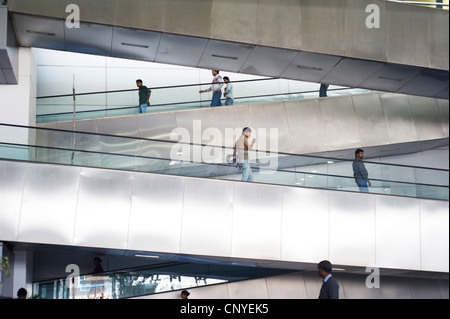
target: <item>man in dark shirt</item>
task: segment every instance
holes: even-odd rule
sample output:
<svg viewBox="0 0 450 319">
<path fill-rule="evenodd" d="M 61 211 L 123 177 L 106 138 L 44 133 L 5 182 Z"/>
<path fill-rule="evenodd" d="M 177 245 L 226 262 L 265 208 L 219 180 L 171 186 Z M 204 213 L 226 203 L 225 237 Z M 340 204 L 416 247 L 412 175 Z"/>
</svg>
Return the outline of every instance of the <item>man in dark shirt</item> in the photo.
<svg viewBox="0 0 450 319">
<path fill-rule="evenodd" d="M 93 273 L 102 273 L 104 272 L 103 268 L 101 264 L 102 261 L 100 257 L 95 257 L 93 260 L 93 262 L 95 266 Z"/>
<path fill-rule="evenodd" d="M 332 264 L 327 260 L 322 260 L 318 265 L 318 272 L 319 276 L 323 279 L 323 281 L 319 296 L 319 299 L 339 299 L 339 286 L 337 282 L 331 274 L 332 270 Z"/>
<path fill-rule="evenodd" d="M 144 86 L 142 81 L 143 80 L 140 79 L 136 80 L 136 85 L 137 85 L 139 89 L 139 94 L 138 92 L 139 97 L 139 101 L 138 112 L 136 113 L 146 113 L 147 108 L 150 104 L 149 105 L 149 101 L 151 94 L 151 90 Z"/>
<path fill-rule="evenodd" d="M 369 192 L 368 186 L 372 186 L 369 180 L 368 179 L 368 173 L 363 162 L 362 161 L 364 157 L 364 151 L 361 149 L 357 149 L 355 152 L 355 159 L 353 163 L 353 170 L 355 181 L 357 184 L 361 192 Z"/>
</svg>

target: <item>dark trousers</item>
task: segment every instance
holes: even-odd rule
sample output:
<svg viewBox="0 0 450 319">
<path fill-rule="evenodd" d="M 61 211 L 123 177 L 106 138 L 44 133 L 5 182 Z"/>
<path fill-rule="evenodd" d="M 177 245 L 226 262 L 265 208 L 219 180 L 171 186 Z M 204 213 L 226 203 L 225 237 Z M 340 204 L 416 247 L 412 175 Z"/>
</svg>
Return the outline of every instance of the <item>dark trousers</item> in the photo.
<svg viewBox="0 0 450 319">
<path fill-rule="evenodd" d="M 325 84 L 321 84 L 319 92 L 319 97 L 327 97 L 327 88 L 328 88 Z"/>
</svg>

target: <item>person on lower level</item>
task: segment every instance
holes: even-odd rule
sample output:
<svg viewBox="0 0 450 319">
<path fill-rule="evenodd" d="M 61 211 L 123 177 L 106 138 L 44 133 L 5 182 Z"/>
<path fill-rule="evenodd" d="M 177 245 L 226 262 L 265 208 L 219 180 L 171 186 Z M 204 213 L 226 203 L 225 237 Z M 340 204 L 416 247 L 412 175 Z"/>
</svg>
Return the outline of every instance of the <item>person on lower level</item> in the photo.
<svg viewBox="0 0 450 319">
<path fill-rule="evenodd" d="M 319 299 L 339 299 L 339 285 L 335 279 L 332 275 L 332 266 L 331 262 L 327 260 L 322 260 L 318 265 L 318 275 L 323 279 L 321 289 L 319 295 Z"/>
</svg>

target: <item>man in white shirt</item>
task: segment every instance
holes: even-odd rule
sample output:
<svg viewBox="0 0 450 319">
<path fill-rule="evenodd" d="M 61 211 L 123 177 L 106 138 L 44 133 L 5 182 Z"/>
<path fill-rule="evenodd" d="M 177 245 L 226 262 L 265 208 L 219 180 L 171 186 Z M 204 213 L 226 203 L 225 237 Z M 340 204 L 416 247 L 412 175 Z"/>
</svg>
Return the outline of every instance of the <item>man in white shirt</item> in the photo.
<svg viewBox="0 0 450 319">
<path fill-rule="evenodd" d="M 230 82 L 229 77 L 225 76 L 223 79 L 226 85 L 225 89 L 224 90 L 224 97 L 226 98 L 225 105 L 233 105 L 234 103 L 233 91 L 233 87 L 231 83 Z"/>
<path fill-rule="evenodd" d="M 214 76 L 211 87 L 205 90 L 200 90 L 199 93 L 203 93 L 212 91 L 213 93 L 211 104 L 212 107 L 218 106 L 222 106 L 222 104 L 220 100 L 221 98 L 223 82 L 222 78 L 219 74 L 219 70 L 212 70 L 212 75 Z"/>
</svg>

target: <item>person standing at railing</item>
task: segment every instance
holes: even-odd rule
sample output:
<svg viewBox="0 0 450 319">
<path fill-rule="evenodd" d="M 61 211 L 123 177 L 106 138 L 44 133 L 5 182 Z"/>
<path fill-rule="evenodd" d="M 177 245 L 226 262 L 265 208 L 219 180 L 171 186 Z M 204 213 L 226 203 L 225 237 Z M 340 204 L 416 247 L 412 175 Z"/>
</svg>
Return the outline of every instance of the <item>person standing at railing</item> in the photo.
<svg viewBox="0 0 450 319">
<path fill-rule="evenodd" d="M 104 271 L 104 270 L 101 264 L 102 262 L 101 258 L 97 256 L 98 257 L 94 257 L 93 262 L 93 263 L 95 266 L 94 270 L 93 271 L 94 274 L 103 273 Z"/>
<path fill-rule="evenodd" d="M 327 92 L 329 85 L 329 84 L 322 83 L 320 86 L 319 95 L 319 97 L 327 97 Z"/>
<path fill-rule="evenodd" d="M 355 181 L 358 186 L 360 191 L 363 192 L 369 192 L 368 186 L 371 186 L 371 182 L 368 179 L 368 172 L 363 162 L 362 161 L 364 157 L 364 151 L 361 149 L 357 149 L 355 152 L 355 159 L 353 162 L 353 169 Z"/>
<path fill-rule="evenodd" d="M 223 81 L 225 82 L 226 86 L 224 90 L 224 97 L 226 98 L 225 103 L 225 105 L 233 105 L 234 103 L 233 90 L 233 86 L 230 82 L 229 77 L 225 76 L 224 78 L 223 76 Z"/>
<path fill-rule="evenodd" d="M 94 294 L 93 298 L 99 299 L 103 299 L 104 287 L 104 281 L 102 276 L 96 276 L 97 274 L 101 274 L 105 271 L 104 270 L 101 264 L 102 261 L 100 257 L 96 256 L 93 260 L 95 267 L 93 271 L 94 276 L 92 277 L 93 281 L 92 282 L 94 286 L 91 290 L 91 294 Z"/>
<path fill-rule="evenodd" d="M 143 80 L 140 79 L 136 80 L 136 84 L 139 89 L 138 95 L 139 97 L 139 101 L 138 112 L 136 113 L 146 113 L 147 107 L 148 106 L 150 105 L 149 101 L 151 94 L 151 90 L 145 86 L 144 86 L 142 81 Z"/>
<path fill-rule="evenodd" d="M 212 107 L 218 106 L 222 106 L 222 104 L 220 100 L 221 99 L 222 91 L 221 91 L 223 84 L 223 80 L 221 76 L 219 74 L 220 70 L 212 70 L 213 79 L 211 87 L 205 90 L 200 90 L 199 93 L 203 93 L 212 91 L 213 93 L 211 104 Z"/>
</svg>

